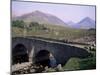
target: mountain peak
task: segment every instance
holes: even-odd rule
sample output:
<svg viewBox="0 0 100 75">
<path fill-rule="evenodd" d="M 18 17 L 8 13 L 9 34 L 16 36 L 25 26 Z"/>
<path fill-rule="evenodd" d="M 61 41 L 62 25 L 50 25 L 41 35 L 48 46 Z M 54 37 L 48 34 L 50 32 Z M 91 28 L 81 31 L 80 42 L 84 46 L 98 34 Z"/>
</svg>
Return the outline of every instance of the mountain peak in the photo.
<svg viewBox="0 0 100 75">
<path fill-rule="evenodd" d="M 92 19 L 90 17 L 86 17 L 83 19 Z"/>
<path fill-rule="evenodd" d="M 33 11 L 32 14 L 33 14 L 41 16 L 46 16 L 51 15 L 38 10 L 35 11 Z"/>
<path fill-rule="evenodd" d="M 37 10 L 35 11 L 34 11 L 30 13 L 28 13 L 24 15 L 18 17 L 14 20 L 20 19 L 18 20 L 23 20 L 27 22 L 37 22 L 41 24 L 51 24 L 60 25 L 64 25 L 65 27 L 66 23 L 65 23 L 60 19 L 54 15 L 43 12 L 42 12 L 38 10 Z"/>
<path fill-rule="evenodd" d="M 85 17 L 84 19 L 80 21 L 80 23 L 84 21 L 84 22 L 87 21 L 93 23 L 95 23 L 95 21 L 89 17 Z"/>
<path fill-rule="evenodd" d="M 37 10 L 32 13 L 39 14 L 47 15 L 48 14 L 41 11 Z"/>
<path fill-rule="evenodd" d="M 33 12 L 37 13 L 43 13 L 41 11 L 37 10 Z"/>
<path fill-rule="evenodd" d="M 81 28 L 89 29 L 90 28 L 95 28 L 95 21 L 88 17 L 85 18 L 79 22 L 77 24 L 78 27 Z"/>
</svg>

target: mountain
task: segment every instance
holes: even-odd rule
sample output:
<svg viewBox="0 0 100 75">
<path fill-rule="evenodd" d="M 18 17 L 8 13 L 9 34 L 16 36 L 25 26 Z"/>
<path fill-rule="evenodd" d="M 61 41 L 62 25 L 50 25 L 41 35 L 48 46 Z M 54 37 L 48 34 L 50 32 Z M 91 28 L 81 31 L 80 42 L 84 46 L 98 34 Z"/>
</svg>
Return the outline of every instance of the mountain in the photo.
<svg viewBox="0 0 100 75">
<path fill-rule="evenodd" d="M 86 29 L 95 28 L 95 21 L 88 17 L 85 18 L 79 22 L 74 25 L 76 29 L 77 28 Z"/>
<path fill-rule="evenodd" d="M 37 10 L 37 11 L 32 12 L 27 14 L 25 14 L 21 16 L 19 16 L 15 18 L 12 19 L 15 20 L 24 20 L 26 22 L 37 22 L 41 24 L 49 24 L 62 25 L 66 25 L 66 23 L 65 23 L 60 19 L 57 17 L 53 15 L 42 12 Z"/>
</svg>

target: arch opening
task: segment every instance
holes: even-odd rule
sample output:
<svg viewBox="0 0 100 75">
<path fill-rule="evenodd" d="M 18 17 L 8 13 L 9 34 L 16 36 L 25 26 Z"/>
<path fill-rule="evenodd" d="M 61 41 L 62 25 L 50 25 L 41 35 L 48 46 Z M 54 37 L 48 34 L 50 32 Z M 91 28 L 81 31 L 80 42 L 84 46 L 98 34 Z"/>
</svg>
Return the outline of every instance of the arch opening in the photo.
<svg viewBox="0 0 100 75">
<path fill-rule="evenodd" d="M 35 64 L 38 64 L 43 66 L 43 67 L 47 66 L 50 67 L 55 67 L 56 65 L 56 60 L 53 55 L 53 54 L 46 50 L 42 50 L 38 52 L 35 57 Z"/>
<path fill-rule="evenodd" d="M 23 63 L 24 62 L 28 62 L 29 60 L 28 53 L 26 47 L 22 44 L 18 44 L 13 48 L 12 53 L 12 64 Z"/>
</svg>

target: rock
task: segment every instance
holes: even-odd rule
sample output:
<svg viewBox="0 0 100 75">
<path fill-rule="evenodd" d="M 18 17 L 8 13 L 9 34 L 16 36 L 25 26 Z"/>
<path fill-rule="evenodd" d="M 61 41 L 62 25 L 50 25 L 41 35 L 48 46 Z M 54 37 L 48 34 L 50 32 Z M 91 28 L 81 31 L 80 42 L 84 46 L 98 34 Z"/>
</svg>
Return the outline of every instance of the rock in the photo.
<svg viewBox="0 0 100 75">
<path fill-rule="evenodd" d="M 48 66 L 46 66 L 45 69 L 45 71 L 48 71 Z"/>
<path fill-rule="evenodd" d="M 62 64 L 58 64 L 56 68 L 57 71 L 63 71 L 63 69 L 61 65 Z"/>
<path fill-rule="evenodd" d="M 35 72 L 35 69 L 30 69 L 31 74 L 32 73 Z"/>
</svg>

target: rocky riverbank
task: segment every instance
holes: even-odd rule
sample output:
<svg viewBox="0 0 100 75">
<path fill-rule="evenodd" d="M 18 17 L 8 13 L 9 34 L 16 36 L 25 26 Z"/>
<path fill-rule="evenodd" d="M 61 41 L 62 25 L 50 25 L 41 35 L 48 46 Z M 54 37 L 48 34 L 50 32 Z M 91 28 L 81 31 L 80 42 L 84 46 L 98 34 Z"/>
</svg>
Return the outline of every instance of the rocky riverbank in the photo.
<svg viewBox="0 0 100 75">
<path fill-rule="evenodd" d="M 35 65 L 37 64 L 27 63 L 21 63 L 23 64 L 19 64 L 13 65 L 12 70 L 12 75 L 25 74 L 38 73 L 52 72 L 61 71 L 63 71 L 61 64 L 60 64 L 54 68 L 46 66 L 45 67 L 39 64 Z"/>
</svg>

